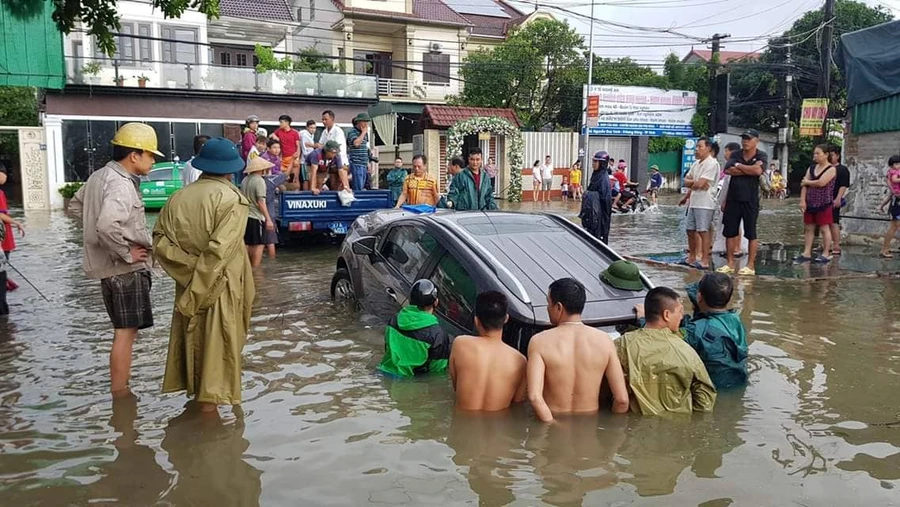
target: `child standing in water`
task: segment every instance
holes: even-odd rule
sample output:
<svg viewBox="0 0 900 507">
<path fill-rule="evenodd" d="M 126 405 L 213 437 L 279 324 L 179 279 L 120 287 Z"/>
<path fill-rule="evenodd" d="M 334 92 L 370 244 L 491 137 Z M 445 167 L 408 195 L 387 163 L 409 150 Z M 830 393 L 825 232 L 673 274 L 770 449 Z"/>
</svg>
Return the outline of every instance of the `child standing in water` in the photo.
<svg viewBox="0 0 900 507">
<path fill-rule="evenodd" d="M 882 203 L 879 208 L 879 212 L 883 213 L 886 207 L 890 202 L 889 214 L 891 219 L 891 223 L 885 236 L 880 256 L 883 258 L 894 258 L 890 251 L 890 245 L 892 240 L 900 228 L 900 156 L 894 155 L 888 161 L 889 169 L 887 175 L 888 186 L 890 190 L 890 194 Z"/>
</svg>

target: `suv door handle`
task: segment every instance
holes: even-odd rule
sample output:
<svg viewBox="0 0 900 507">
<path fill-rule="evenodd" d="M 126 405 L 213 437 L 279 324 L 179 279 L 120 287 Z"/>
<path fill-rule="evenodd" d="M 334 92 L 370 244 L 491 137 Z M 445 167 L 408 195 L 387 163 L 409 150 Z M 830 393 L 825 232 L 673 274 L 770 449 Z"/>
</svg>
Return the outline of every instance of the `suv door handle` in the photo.
<svg viewBox="0 0 900 507">
<path fill-rule="evenodd" d="M 394 289 L 387 287 L 385 290 L 386 294 L 390 297 L 396 302 L 398 299 L 397 295 Z"/>
</svg>

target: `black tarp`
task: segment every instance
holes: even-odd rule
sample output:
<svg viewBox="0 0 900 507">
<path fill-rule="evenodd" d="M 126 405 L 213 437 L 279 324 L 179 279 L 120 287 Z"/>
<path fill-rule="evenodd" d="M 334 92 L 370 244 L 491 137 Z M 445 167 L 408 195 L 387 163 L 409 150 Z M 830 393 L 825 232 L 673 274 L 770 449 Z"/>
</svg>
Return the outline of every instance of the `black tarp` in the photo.
<svg viewBox="0 0 900 507">
<path fill-rule="evenodd" d="M 862 103 L 876 100 L 893 95 L 900 94 L 900 20 L 898 20 L 842 35 L 836 56 L 836 61 L 847 85 L 849 107 Z"/>
</svg>

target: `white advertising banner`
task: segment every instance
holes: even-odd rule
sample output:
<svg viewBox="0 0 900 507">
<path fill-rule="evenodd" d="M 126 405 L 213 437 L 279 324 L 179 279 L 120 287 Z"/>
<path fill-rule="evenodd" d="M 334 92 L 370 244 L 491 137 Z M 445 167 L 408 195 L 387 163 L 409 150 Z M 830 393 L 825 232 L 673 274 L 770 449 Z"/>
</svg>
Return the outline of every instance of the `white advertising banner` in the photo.
<svg viewBox="0 0 900 507">
<path fill-rule="evenodd" d="M 590 90 L 584 85 L 585 104 L 588 104 L 588 97 L 595 96 L 599 98 L 598 119 L 590 123 L 590 135 L 609 136 L 662 136 L 693 137 L 691 121 L 696 111 L 697 99 L 696 92 L 677 90 L 667 90 L 645 87 L 606 85 L 591 85 Z"/>
</svg>

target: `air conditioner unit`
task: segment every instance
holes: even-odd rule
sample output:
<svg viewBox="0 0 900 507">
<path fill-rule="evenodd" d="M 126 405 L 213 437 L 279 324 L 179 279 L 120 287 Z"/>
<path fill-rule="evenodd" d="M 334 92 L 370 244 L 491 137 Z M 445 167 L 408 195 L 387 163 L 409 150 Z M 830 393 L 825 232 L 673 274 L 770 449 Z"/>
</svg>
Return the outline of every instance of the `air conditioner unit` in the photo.
<svg viewBox="0 0 900 507">
<path fill-rule="evenodd" d="M 435 42 L 434 42 L 430 44 L 430 50 L 433 52 L 440 52 L 442 48 L 442 44 Z"/>
</svg>

